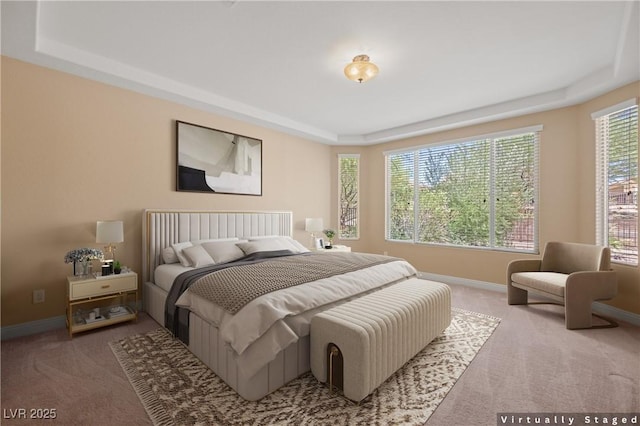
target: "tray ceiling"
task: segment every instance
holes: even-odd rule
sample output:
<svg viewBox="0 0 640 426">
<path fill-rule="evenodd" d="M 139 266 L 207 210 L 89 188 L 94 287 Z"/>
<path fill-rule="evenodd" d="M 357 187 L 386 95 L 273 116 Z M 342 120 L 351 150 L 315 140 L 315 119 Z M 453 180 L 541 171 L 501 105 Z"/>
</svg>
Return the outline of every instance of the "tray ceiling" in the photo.
<svg viewBox="0 0 640 426">
<path fill-rule="evenodd" d="M 2 2 L 2 54 L 240 119 L 329 144 L 371 144 L 578 103 L 640 78 L 639 2 L 548 2 L 430 2 L 309 2 L 230 1 L 188 2 L 145 1 L 141 2 Z M 361 85 L 345 79 L 342 69 L 355 55 L 365 53 L 381 68 L 377 77 Z"/>
</svg>

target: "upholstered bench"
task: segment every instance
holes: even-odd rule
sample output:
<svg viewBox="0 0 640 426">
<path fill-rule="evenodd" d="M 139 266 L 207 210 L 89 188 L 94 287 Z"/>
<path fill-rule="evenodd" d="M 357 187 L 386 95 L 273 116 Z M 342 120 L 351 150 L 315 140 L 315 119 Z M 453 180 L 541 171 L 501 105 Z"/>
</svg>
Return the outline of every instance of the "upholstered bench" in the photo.
<svg viewBox="0 0 640 426">
<path fill-rule="evenodd" d="M 451 292 L 449 287 L 442 283 L 412 278 L 325 311 L 314 316 L 311 322 L 310 339 L 310 355 L 311 369 L 315 377 L 322 383 L 331 381 L 332 374 L 339 376 L 337 382 L 342 385 L 344 396 L 354 401 L 362 400 L 426 346 L 449 326 L 451 319 Z"/>
</svg>

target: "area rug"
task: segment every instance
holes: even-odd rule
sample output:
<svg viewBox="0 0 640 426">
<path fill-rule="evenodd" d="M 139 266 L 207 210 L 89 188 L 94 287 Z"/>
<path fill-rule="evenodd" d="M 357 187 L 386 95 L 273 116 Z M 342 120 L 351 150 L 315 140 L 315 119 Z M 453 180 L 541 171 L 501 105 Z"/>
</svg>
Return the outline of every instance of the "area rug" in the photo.
<svg viewBox="0 0 640 426">
<path fill-rule="evenodd" d="M 158 329 L 143 335 L 135 335 L 109 344 L 155 425 L 364 425 L 385 424 L 421 425 L 426 421 L 456 382 L 501 321 L 495 317 L 453 308 L 451 325 L 438 337 L 370 395 L 357 405 L 334 393 L 330 394 L 328 388 L 319 384 L 310 372 L 305 374 L 257 402 L 248 402 L 240 397 L 164 329 Z"/>
</svg>

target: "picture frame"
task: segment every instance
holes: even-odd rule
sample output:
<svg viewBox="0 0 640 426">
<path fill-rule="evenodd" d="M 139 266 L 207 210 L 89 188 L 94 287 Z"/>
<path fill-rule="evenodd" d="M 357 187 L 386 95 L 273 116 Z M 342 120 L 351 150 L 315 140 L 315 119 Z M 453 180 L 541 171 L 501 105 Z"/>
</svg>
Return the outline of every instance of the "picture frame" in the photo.
<svg viewBox="0 0 640 426">
<path fill-rule="evenodd" d="M 323 249 L 324 247 L 324 240 L 321 238 L 315 238 L 315 242 L 314 243 L 315 247 L 313 248 L 318 249 Z"/>
<path fill-rule="evenodd" d="M 243 135 L 176 120 L 176 191 L 262 196 L 262 140 Z"/>
</svg>

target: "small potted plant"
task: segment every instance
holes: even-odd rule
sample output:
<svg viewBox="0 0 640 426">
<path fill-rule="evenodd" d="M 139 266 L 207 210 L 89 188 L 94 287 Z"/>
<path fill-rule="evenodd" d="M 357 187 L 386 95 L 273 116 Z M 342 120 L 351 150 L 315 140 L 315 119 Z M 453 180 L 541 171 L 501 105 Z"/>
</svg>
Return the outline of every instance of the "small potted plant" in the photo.
<svg viewBox="0 0 640 426">
<path fill-rule="evenodd" d="M 332 247 L 332 243 L 333 239 L 335 236 L 335 231 L 331 229 L 325 229 L 323 232 L 325 236 L 326 236 L 328 240 L 328 244 L 324 247 L 327 249 L 333 248 Z"/>
<path fill-rule="evenodd" d="M 121 265 L 119 261 L 115 260 L 114 263 L 114 273 L 116 274 L 120 274 L 121 272 Z"/>
</svg>

